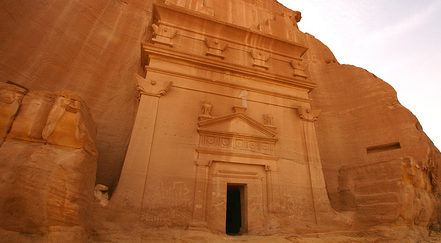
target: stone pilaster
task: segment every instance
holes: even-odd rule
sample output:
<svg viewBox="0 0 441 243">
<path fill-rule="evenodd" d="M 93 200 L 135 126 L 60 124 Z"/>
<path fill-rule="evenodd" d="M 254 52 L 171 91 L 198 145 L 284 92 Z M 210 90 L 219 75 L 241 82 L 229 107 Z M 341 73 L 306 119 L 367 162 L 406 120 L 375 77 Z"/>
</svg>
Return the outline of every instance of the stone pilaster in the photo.
<svg viewBox="0 0 441 243">
<path fill-rule="evenodd" d="M 211 161 L 199 160 L 195 162 L 197 167 L 196 175 L 195 196 L 194 200 L 194 204 L 193 217 L 191 223 L 190 221 L 189 229 L 194 230 L 207 230 L 206 215 L 207 206 L 206 203 L 206 199 L 208 184 L 209 167 L 211 166 Z"/>
<path fill-rule="evenodd" d="M 172 85 L 172 82 L 166 83 L 146 80 L 135 74 L 135 79 L 137 82 L 137 87 L 140 94 L 140 101 L 137 114 L 135 120 L 133 131 L 129 144 L 119 183 L 113 196 L 112 204 L 122 208 L 132 209 L 136 212 L 141 212 L 143 198 L 145 185 L 147 178 L 150 156 L 156 122 L 157 111 L 160 98 L 165 95 Z"/>
<path fill-rule="evenodd" d="M 315 110 L 305 109 L 299 106 L 298 111 L 299 116 L 302 121 L 303 133 L 305 144 L 307 158 L 309 169 L 313 203 L 316 221 L 316 223 L 323 222 L 325 217 L 329 213 L 336 213 L 331 207 L 327 193 L 326 188 L 321 162 L 318 145 L 314 122 L 317 120 L 322 110 Z"/>
</svg>

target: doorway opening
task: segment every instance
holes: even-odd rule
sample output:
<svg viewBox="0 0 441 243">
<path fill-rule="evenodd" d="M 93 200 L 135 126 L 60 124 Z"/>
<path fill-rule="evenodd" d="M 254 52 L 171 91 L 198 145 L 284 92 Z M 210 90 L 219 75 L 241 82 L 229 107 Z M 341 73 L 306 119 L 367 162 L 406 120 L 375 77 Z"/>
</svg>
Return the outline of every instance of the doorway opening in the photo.
<svg viewBox="0 0 441 243">
<path fill-rule="evenodd" d="M 245 185 L 227 184 L 227 199 L 226 222 L 226 234 L 231 235 L 238 235 L 242 234 L 246 232 L 246 210 Z"/>
</svg>

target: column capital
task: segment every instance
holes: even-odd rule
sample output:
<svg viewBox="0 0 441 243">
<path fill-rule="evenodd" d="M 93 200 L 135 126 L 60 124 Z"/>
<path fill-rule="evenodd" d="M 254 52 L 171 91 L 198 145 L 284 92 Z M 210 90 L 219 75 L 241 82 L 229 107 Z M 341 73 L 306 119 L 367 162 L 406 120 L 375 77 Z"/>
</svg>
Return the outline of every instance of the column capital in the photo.
<svg viewBox="0 0 441 243">
<path fill-rule="evenodd" d="M 212 160 L 196 160 L 195 163 L 197 166 L 205 166 L 210 167 L 212 163 Z"/>
<path fill-rule="evenodd" d="M 306 109 L 300 106 L 298 108 L 298 114 L 300 118 L 301 119 L 307 121 L 312 122 L 316 121 L 321 113 L 322 109 L 312 110 L 308 108 L 306 108 Z"/>
<path fill-rule="evenodd" d="M 165 95 L 169 90 L 173 84 L 173 82 L 159 81 L 151 80 L 147 80 L 136 74 L 135 73 L 134 78 L 136 82 L 137 88 L 140 94 L 140 95 L 144 95 L 158 97 L 158 98 Z"/>
</svg>

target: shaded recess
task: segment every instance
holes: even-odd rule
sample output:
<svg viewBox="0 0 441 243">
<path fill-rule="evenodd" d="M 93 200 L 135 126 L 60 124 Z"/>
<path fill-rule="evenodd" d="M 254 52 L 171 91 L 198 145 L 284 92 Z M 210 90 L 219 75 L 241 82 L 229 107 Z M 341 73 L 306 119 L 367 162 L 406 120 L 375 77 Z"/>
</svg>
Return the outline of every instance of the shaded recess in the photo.
<svg viewBox="0 0 441 243">
<path fill-rule="evenodd" d="M 243 199 L 244 197 L 243 192 L 244 194 L 244 185 L 227 185 L 227 200 L 226 223 L 226 234 L 233 235 L 240 234 L 244 232 L 243 224 L 242 223 L 245 219 L 245 209 L 244 207 L 245 203 Z"/>
</svg>

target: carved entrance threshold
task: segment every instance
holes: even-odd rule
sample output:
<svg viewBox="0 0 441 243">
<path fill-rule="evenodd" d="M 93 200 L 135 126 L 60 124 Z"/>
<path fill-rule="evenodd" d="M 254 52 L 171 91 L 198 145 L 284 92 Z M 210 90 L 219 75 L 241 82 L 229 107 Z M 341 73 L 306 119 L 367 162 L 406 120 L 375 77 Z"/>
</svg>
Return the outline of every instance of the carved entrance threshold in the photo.
<svg viewBox="0 0 441 243">
<path fill-rule="evenodd" d="M 239 233 L 254 232 L 261 231 L 268 213 L 274 211 L 275 205 L 279 200 L 277 160 L 274 149 L 277 140 L 274 126 L 264 125 L 244 114 L 245 108 L 239 109 L 235 107 L 235 113 L 215 118 L 208 115 L 204 111 L 203 121 L 199 122 L 199 129 L 200 141 L 198 151 L 196 182 L 193 219 L 189 229 L 209 229 L 215 232 L 228 233 L 226 227 L 228 187 L 232 185 L 240 185 L 242 190 L 241 225 Z"/>
</svg>

